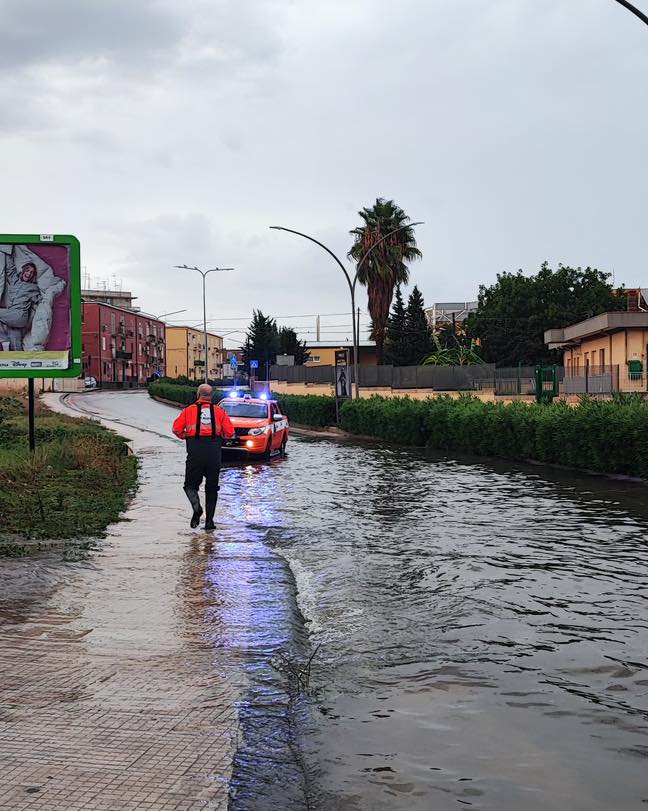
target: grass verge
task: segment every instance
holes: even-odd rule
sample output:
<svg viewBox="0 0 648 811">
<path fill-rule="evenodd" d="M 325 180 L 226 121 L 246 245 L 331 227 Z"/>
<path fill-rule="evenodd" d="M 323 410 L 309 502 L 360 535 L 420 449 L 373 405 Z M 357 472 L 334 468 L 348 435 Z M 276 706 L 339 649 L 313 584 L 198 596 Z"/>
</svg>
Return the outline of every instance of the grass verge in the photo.
<svg viewBox="0 0 648 811">
<path fill-rule="evenodd" d="M 28 451 L 28 423 L 21 401 L 4 398 L 0 402 L 0 555 L 24 555 L 39 540 L 55 541 L 103 535 L 108 525 L 116 521 L 125 508 L 137 480 L 137 459 L 129 454 L 125 440 L 94 422 L 54 414 L 41 407 L 36 422 L 37 449 L 33 454 Z"/>
</svg>

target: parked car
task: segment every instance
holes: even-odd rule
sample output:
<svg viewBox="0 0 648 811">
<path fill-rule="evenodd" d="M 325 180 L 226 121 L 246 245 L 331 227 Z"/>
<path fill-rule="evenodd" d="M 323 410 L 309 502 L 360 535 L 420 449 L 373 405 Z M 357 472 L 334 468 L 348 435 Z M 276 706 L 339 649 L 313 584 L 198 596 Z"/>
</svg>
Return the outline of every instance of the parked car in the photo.
<svg viewBox="0 0 648 811">
<path fill-rule="evenodd" d="M 85 378 L 84 385 L 85 389 L 93 389 L 97 388 L 97 383 L 96 378 L 90 376 Z"/>
</svg>

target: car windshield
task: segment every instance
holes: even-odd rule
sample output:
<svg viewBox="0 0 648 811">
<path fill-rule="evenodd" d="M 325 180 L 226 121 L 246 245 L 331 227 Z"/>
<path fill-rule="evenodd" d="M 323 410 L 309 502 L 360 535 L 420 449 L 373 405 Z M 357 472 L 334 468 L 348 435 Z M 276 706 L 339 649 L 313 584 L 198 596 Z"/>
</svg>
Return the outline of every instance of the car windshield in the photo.
<svg viewBox="0 0 648 811">
<path fill-rule="evenodd" d="M 227 412 L 230 417 L 247 418 L 260 419 L 267 418 L 268 414 L 267 405 L 261 404 L 248 403 L 243 401 L 228 400 L 221 403 L 221 407 Z"/>
</svg>

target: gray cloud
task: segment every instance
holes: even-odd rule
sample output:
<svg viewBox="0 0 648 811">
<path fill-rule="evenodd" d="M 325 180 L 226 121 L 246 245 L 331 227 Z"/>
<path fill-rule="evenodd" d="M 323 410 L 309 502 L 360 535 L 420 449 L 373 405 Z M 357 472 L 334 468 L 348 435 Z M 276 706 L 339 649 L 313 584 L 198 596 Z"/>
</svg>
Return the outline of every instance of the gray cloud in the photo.
<svg viewBox="0 0 648 811">
<path fill-rule="evenodd" d="M 155 0 L 140 0 L 136 3 L 125 0 L 58 0 L 54 4 L 37 0 L 1 0 L 0 5 L 0 65 L 19 69 L 49 63 L 74 64 L 86 61 L 97 62 L 105 61 L 118 64 L 142 64 L 153 58 L 160 58 L 168 49 L 176 47 L 185 32 L 182 18 Z"/>
<path fill-rule="evenodd" d="M 0 88 L 0 140 L 3 152 L 4 227 L 13 232 L 78 232 L 91 275 L 120 278 L 139 295 L 141 305 L 158 313 L 186 306 L 200 319 L 199 290 L 170 267 L 179 262 L 234 265 L 238 269 L 210 284 L 210 316 L 248 315 L 255 305 L 277 315 L 327 313 L 346 312 L 348 295 L 340 271 L 317 247 L 266 229 L 278 223 L 317 235 L 344 257 L 359 208 L 379 196 L 392 197 L 425 226 L 418 233 L 425 259 L 411 269 L 427 300 L 474 298 L 479 282 L 491 282 L 497 272 L 520 267 L 533 272 L 544 259 L 615 269 L 618 280 L 641 284 L 645 259 L 644 214 L 648 200 L 646 77 L 648 56 L 646 29 L 612 0 L 404 0 L 396 6 L 386 0 L 267 0 L 136 3 L 60 0 L 37 21 L 41 3 L 1 0 L 0 63 L 14 66 Z M 118 37 L 128 13 L 129 36 Z"/>
</svg>

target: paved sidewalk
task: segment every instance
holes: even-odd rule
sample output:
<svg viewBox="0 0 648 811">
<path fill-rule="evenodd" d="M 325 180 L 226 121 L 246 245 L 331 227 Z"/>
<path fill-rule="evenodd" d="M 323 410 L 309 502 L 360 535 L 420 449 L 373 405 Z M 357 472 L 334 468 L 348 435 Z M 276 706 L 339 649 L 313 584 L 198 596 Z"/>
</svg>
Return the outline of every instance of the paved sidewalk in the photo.
<svg viewBox="0 0 648 811">
<path fill-rule="evenodd" d="M 141 489 L 128 514 L 129 521 L 116 526 L 108 539 L 86 560 L 62 562 L 60 554 L 37 559 L 0 561 L 0 810 L 9 811 L 40 809 L 51 811 L 121 811 L 128 809 L 226 809 L 231 763 L 238 733 L 233 691 L 224 674 L 218 651 L 203 638 L 208 613 L 212 637 L 218 620 L 217 597 L 207 595 L 204 584 L 211 548 L 209 540 L 189 533 L 177 475 L 181 474 L 182 447 L 143 433 L 133 439 L 143 461 Z"/>
</svg>

